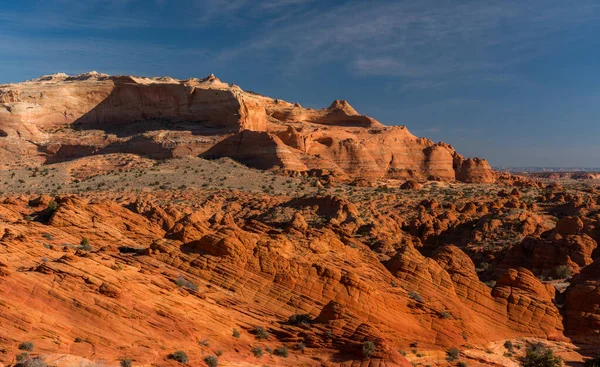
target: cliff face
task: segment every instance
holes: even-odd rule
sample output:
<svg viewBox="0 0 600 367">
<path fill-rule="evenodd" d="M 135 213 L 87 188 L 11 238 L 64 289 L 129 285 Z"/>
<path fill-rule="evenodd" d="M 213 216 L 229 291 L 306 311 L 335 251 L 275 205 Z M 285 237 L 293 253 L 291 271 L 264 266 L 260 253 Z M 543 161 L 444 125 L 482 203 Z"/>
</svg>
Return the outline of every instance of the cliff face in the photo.
<svg viewBox="0 0 600 367">
<path fill-rule="evenodd" d="M 212 75 L 204 79 L 177 80 L 170 78 L 113 77 L 92 72 L 74 77 L 58 74 L 18 84 L 0 86 L 0 149 L 3 156 L 18 154 L 32 164 L 72 159 L 84 155 L 123 151 L 158 158 L 205 154 L 213 156 L 228 156 L 261 168 L 276 166 L 295 171 L 324 167 L 354 177 L 370 179 L 415 179 L 458 180 L 468 182 L 494 182 L 495 176 L 488 163 L 481 159 L 464 159 L 449 145 L 415 137 L 403 126 L 388 127 L 369 117 L 361 115 L 345 101 L 338 100 L 322 110 L 306 109 L 298 105 L 258 95 L 220 81 Z M 241 139 L 241 131 L 261 132 L 252 136 L 257 139 Z M 265 144 L 273 146 L 265 150 Z"/>
</svg>

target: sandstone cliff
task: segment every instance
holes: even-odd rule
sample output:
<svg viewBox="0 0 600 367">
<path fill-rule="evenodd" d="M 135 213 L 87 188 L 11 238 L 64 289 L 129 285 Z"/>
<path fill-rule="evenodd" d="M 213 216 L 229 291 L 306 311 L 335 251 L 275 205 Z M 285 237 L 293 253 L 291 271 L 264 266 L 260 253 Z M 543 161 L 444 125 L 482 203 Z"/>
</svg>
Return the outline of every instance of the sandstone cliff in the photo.
<svg viewBox="0 0 600 367">
<path fill-rule="evenodd" d="M 190 155 L 204 155 L 210 157 L 228 156 L 257 168 L 279 167 L 289 171 L 304 171 L 321 167 L 353 178 L 376 179 L 457 180 L 467 182 L 493 182 L 496 176 L 484 159 L 465 159 L 449 145 L 415 137 L 403 126 L 385 126 L 374 119 L 360 114 L 345 101 L 337 99 L 327 108 L 317 110 L 244 91 L 237 86 L 221 82 L 212 75 L 204 79 L 140 78 L 128 76 L 110 76 L 93 72 L 72 77 L 62 74 L 51 75 L 18 84 L 0 85 L 0 156 L 8 158 L 17 155 L 21 164 L 35 165 L 72 159 L 88 155 L 124 152 L 160 159 Z M 5 167 L 17 162 L 6 159 Z"/>
</svg>

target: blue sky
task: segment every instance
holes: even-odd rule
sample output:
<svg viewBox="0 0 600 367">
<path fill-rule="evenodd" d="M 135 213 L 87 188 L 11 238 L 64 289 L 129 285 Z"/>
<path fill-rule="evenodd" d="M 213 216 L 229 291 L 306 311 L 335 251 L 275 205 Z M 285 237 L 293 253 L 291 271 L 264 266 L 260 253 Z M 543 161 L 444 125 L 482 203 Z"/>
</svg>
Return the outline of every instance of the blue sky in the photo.
<svg viewBox="0 0 600 367">
<path fill-rule="evenodd" d="M 316 108 L 328 106 L 334 99 L 346 99 L 359 111 L 388 124 L 406 125 L 414 134 L 453 144 L 463 155 L 487 157 L 494 166 L 600 166 L 600 2 L 593 0 L 464 1 L 442 0 L 391 1 L 387 0 L 344 1 L 338 0 L 69 0 L 19 1 L 0 0 L 0 83 L 15 82 L 57 72 L 74 74 L 92 70 L 112 74 L 127 74 L 151 76 L 202 77 L 214 72 L 221 80 L 235 83 L 246 89 Z"/>
</svg>

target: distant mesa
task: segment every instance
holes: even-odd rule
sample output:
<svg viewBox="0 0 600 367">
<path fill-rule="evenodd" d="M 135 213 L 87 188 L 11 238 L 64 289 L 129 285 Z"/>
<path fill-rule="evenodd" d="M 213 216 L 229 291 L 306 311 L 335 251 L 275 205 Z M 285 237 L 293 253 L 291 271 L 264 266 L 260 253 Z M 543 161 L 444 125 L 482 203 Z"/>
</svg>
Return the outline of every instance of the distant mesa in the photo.
<svg viewBox="0 0 600 367">
<path fill-rule="evenodd" d="M 222 82 L 213 73 L 202 79 L 193 78 L 182 80 L 166 77 L 111 76 L 93 71 L 74 76 L 58 73 L 16 84 L 0 84 L 0 158 L 12 157 L 16 154 L 31 165 L 75 159 L 87 155 L 125 152 L 160 159 L 183 156 L 230 157 L 251 166 L 263 169 L 278 168 L 291 171 L 308 171 L 314 169 L 326 169 L 351 179 L 454 180 L 466 182 L 493 182 L 497 177 L 486 160 L 465 158 L 449 145 L 414 136 L 403 126 L 386 126 L 374 119 L 360 114 L 346 100 L 336 100 L 327 108 L 317 110 L 243 90 L 236 85 Z M 2 159 L 8 167 L 15 159 Z"/>
</svg>

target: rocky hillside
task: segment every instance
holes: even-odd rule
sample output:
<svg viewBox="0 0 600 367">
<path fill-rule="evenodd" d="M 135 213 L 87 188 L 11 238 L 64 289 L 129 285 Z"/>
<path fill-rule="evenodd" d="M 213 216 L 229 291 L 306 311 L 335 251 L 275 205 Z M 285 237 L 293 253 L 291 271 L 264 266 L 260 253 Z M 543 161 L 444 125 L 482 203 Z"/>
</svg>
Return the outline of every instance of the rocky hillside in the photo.
<svg viewBox="0 0 600 367">
<path fill-rule="evenodd" d="M 57 74 L 17 84 L 0 85 L 0 156 L 4 167 L 60 162 L 95 154 L 131 153 L 157 159 L 187 156 L 230 157 L 255 168 L 268 169 L 275 167 L 290 171 L 324 170 L 342 179 L 377 179 L 456 180 L 467 182 L 494 182 L 495 174 L 484 159 L 465 159 L 449 145 L 415 137 L 403 126 L 386 126 L 369 117 L 361 115 L 344 100 L 335 101 L 327 108 L 317 110 L 259 95 L 220 81 L 212 75 L 204 79 L 138 78 L 129 76 L 110 76 L 93 72 L 76 76 Z"/>
</svg>

